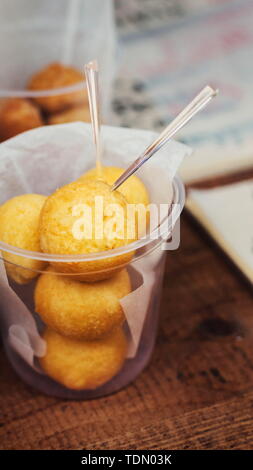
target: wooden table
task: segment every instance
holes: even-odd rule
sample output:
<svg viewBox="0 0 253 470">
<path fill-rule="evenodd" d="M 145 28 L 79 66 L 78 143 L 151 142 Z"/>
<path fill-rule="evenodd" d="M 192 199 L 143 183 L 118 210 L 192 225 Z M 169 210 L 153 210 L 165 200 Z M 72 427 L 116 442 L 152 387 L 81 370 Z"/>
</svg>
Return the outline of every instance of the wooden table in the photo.
<svg viewBox="0 0 253 470">
<path fill-rule="evenodd" d="M 0 360 L 1 372 L 0 392 L 1 398 L 0 447 L 6 449 L 201 449 L 248 449 L 253 447 L 253 307 L 252 290 L 225 258 L 203 231 L 185 213 L 182 218 L 181 233 L 181 246 L 177 251 L 168 253 L 161 310 L 161 321 L 157 343 L 151 363 L 135 382 L 115 395 L 88 402 L 76 402 L 46 397 L 27 386 L 15 375 L 2 351 Z"/>
</svg>

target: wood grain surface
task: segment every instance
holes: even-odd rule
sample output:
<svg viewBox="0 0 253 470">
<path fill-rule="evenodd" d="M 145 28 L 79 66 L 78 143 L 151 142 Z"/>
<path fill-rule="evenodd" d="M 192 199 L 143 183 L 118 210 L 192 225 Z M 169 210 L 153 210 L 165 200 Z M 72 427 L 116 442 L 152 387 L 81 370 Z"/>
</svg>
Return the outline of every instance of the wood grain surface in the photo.
<svg viewBox="0 0 253 470">
<path fill-rule="evenodd" d="M 13 372 L 2 350 L 0 358 L 1 375 L 0 390 L 0 448 L 5 449 L 200 449 L 249 449 L 253 446 L 253 300 L 251 288 L 201 229 L 184 213 L 181 226 L 181 247 L 176 251 L 168 252 L 161 309 L 160 327 L 156 347 L 150 364 L 134 383 L 118 393 L 108 397 L 87 402 L 66 401 L 44 396 L 24 384 Z"/>
</svg>

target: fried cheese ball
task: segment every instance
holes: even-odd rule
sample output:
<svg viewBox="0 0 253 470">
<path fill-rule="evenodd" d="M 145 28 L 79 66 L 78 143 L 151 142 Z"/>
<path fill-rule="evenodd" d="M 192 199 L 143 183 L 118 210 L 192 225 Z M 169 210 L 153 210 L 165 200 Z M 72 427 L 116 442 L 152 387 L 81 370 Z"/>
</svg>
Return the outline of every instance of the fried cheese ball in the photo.
<svg viewBox="0 0 253 470">
<path fill-rule="evenodd" d="M 85 283 L 71 280 L 66 276 L 59 275 L 56 271 L 50 273 L 50 267 L 46 272 L 41 275 L 37 282 L 35 290 L 35 309 L 47 326 L 65 336 L 75 339 L 91 340 L 100 339 L 116 327 L 122 324 L 124 320 L 124 312 L 118 300 L 131 292 L 131 286 L 129 276 L 125 269 L 116 274 L 111 279 L 93 283 Z"/>
<path fill-rule="evenodd" d="M 136 214 L 139 214 L 139 222 L 138 226 L 139 230 L 139 238 L 144 231 L 149 220 L 149 213 L 148 209 L 146 209 L 149 204 L 149 197 L 148 192 L 143 182 L 136 175 L 132 175 L 117 189 L 126 199 L 129 204 L 143 205 L 143 210 L 141 210 Z M 102 168 L 102 176 L 104 180 L 107 184 L 112 185 L 122 174 L 125 170 L 121 168 L 112 166 L 106 166 Z M 97 171 L 95 167 L 81 176 L 78 181 L 86 181 L 87 179 L 96 180 L 97 178 Z"/>
<path fill-rule="evenodd" d="M 76 84 L 84 81 L 84 75 L 78 69 L 55 62 L 47 66 L 33 76 L 27 86 L 28 90 L 35 91 L 50 90 L 58 88 L 62 88 Z M 53 113 L 61 111 L 67 108 L 82 104 L 88 102 L 87 91 L 84 87 L 83 89 L 68 93 L 57 95 L 34 98 L 34 101 L 45 111 L 49 113 Z"/>
<path fill-rule="evenodd" d="M 84 182 L 73 182 L 59 189 L 46 200 L 41 213 L 40 228 L 40 245 L 43 252 L 56 254 L 83 255 L 98 253 L 124 246 L 136 240 L 135 220 L 127 217 L 127 203 L 124 197 L 117 191 L 112 191 L 105 182 L 89 180 Z M 132 251 L 115 256 L 110 256 L 88 261 L 68 262 L 51 262 L 59 272 L 72 274 L 74 280 L 81 280 L 89 282 L 106 279 L 110 277 L 125 266 L 133 256 Z"/>
<path fill-rule="evenodd" d="M 6 100 L 1 107 L 0 112 L 0 140 L 3 141 L 25 131 L 42 126 L 43 122 L 42 118 L 38 109 L 33 103 L 28 100 L 19 98 L 12 98 Z"/>
<path fill-rule="evenodd" d="M 128 203 L 133 204 L 137 204 L 141 203 L 145 205 L 149 205 L 149 197 L 148 192 L 143 182 L 136 175 L 132 175 L 120 186 L 118 190 L 126 199 Z M 112 185 L 122 174 L 126 170 L 121 168 L 112 166 L 104 166 L 102 169 L 102 175 L 104 180 L 107 184 Z M 78 181 L 85 181 L 86 179 L 97 180 L 97 168 L 92 168 L 81 176 Z"/>
<path fill-rule="evenodd" d="M 72 108 L 62 112 L 50 115 L 48 120 L 48 124 L 52 125 L 57 124 L 68 123 L 77 121 L 90 122 L 91 122 L 90 114 L 88 106 L 82 106 L 78 107 Z"/>
<path fill-rule="evenodd" d="M 33 251 L 40 251 L 39 230 L 39 225 L 40 213 L 46 199 L 45 196 L 37 194 L 26 194 L 12 198 L 4 203 L 0 208 L 0 240 L 15 247 Z M 38 275 L 37 270 L 42 271 L 46 265 L 45 261 L 35 260 L 6 252 L 3 252 L 3 257 L 6 262 L 5 264 L 7 272 L 11 279 L 20 284 L 26 284 Z"/>
<path fill-rule="evenodd" d="M 127 343 L 125 335 L 121 326 L 102 339 L 94 341 L 82 341 L 70 339 L 60 335 L 56 332 L 47 328 L 44 333 L 43 337 L 47 345 L 47 350 L 45 356 L 39 359 L 41 365 L 45 373 L 53 379 L 69 389 L 76 390 L 94 389 L 101 386 L 113 378 L 120 370 L 126 357 L 127 349 Z"/>
</svg>

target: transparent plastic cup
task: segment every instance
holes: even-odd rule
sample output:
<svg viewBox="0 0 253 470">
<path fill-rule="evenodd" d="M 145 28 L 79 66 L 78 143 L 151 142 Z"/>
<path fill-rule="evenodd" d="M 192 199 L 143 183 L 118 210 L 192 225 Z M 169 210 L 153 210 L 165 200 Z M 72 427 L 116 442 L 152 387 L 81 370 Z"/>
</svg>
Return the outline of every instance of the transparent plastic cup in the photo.
<svg viewBox="0 0 253 470">
<path fill-rule="evenodd" d="M 158 322 L 160 301 L 166 253 L 164 246 L 165 240 L 171 237 L 175 223 L 179 216 L 184 204 L 184 188 L 179 178 L 175 177 L 172 184 L 173 192 L 172 203 L 168 213 L 162 222 L 160 228 L 160 236 L 153 239 L 152 234 L 129 245 L 105 252 L 86 255 L 52 255 L 36 252 L 31 252 L 13 247 L 0 241 L 0 249 L 5 260 L 5 266 L 8 273 L 8 267 L 19 269 L 24 272 L 27 260 L 34 259 L 49 263 L 58 263 L 62 266 L 68 262 L 88 263 L 93 262 L 95 267 L 97 262 L 119 257 L 124 260 L 127 253 L 132 253 L 132 260 L 117 267 L 127 268 L 131 281 L 131 290 L 138 292 L 138 301 L 146 303 L 144 315 L 144 322 L 137 350 L 132 357 L 126 357 L 120 370 L 111 380 L 96 388 L 92 389 L 74 390 L 66 387 L 47 376 L 39 366 L 39 361 L 35 358 L 35 369 L 28 364 L 24 360 L 11 345 L 9 331 L 11 324 L 9 313 L 11 302 L 6 292 L 6 299 L 1 298 L 2 322 L 1 329 L 5 350 L 10 361 L 17 374 L 27 383 L 33 387 L 47 394 L 64 398 L 77 399 L 90 399 L 113 393 L 132 382 L 149 362 L 155 342 Z M 45 326 L 34 310 L 34 290 L 37 280 L 35 279 L 27 284 L 19 284 L 13 281 L 13 276 L 9 275 L 9 285 L 30 311 L 35 319 L 38 332 L 42 332 Z M 127 319 L 122 326 L 129 344 L 130 344 L 131 336 Z M 59 273 L 53 276 L 66 276 L 65 270 L 58 267 Z M 14 256 L 11 263 L 5 259 L 10 255 Z M 136 304 L 136 319 L 139 314 L 139 308 Z M 144 290 L 149 282 L 149 290 Z M 135 305 L 131 305 L 133 311 Z M 176 215 L 173 208 L 177 210 Z M 141 285 L 141 276 L 143 276 Z"/>
<path fill-rule="evenodd" d="M 71 86 L 40 91 L 26 91 L 26 86 L 32 75 L 53 62 L 58 62 L 78 68 L 82 71 L 85 63 L 93 59 L 97 59 L 100 67 L 100 80 L 103 93 L 103 115 L 107 115 L 109 108 L 111 83 L 114 75 L 115 59 L 114 55 L 115 47 L 115 27 L 112 0 L 59 0 L 52 1 L 48 0 L 2 0 L 0 6 L 0 55 L 1 63 L 5 65 L 0 69 L 0 100 L 13 97 L 28 98 L 38 98 L 69 94 L 84 89 L 84 81 Z"/>
<path fill-rule="evenodd" d="M 79 184 L 75 188 L 80 188 L 80 177 L 94 165 L 94 148 L 90 124 L 76 123 L 34 129 L 8 140 L 0 145 L 0 219 L 2 239 L 0 243 L 0 313 L 1 333 L 6 352 L 16 372 L 27 383 L 45 393 L 65 398 L 80 399 L 93 398 L 114 392 L 131 382 L 143 369 L 148 362 L 155 342 L 166 249 L 176 249 L 179 234 L 177 221 L 184 204 L 184 187 L 175 174 L 181 159 L 189 153 L 189 148 L 172 140 L 155 160 L 140 169 L 138 175 L 145 185 L 151 202 L 149 218 L 151 227 L 148 234 L 132 243 L 110 250 L 86 254 L 71 254 L 70 246 L 66 255 L 27 250 L 33 240 L 31 229 L 34 219 L 30 218 L 34 201 L 40 202 L 35 207 L 35 239 L 39 247 L 39 241 L 36 235 L 36 225 L 39 221 L 39 213 L 47 195 L 54 193 L 57 188 L 78 180 Z M 132 160 L 154 137 L 149 131 L 102 126 L 103 146 L 103 165 L 126 168 Z M 75 223 L 79 217 L 69 208 L 63 219 Z M 72 243 L 70 229 L 75 239 L 71 226 L 60 233 Z M 152 208 L 161 209 L 159 220 L 153 220 Z M 16 196 L 23 196 L 22 200 L 12 199 Z M 16 248 L 15 243 L 27 249 Z M 42 300 L 38 301 L 38 289 Z"/>
</svg>

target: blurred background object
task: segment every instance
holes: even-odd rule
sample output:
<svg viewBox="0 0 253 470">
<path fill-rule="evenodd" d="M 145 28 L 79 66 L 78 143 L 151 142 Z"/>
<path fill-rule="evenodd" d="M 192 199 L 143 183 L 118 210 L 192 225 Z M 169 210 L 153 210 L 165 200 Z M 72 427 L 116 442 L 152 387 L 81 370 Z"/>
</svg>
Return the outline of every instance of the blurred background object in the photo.
<svg viewBox="0 0 253 470">
<path fill-rule="evenodd" d="M 253 0 L 170 0 L 131 0 L 127 2 L 123 0 L 115 0 L 120 47 L 120 63 L 117 83 L 113 105 L 114 111 L 114 122 L 120 125 L 154 129 L 158 131 L 166 125 L 203 85 L 208 83 L 220 90 L 219 99 L 202 115 L 195 119 L 193 123 L 181 132 L 180 139 L 195 148 L 195 153 L 183 166 L 181 174 L 186 182 L 239 170 L 253 166 L 253 87 L 253 67 L 250 59 L 253 51 L 253 37 L 252 33 L 253 15 Z"/>
<path fill-rule="evenodd" d="M 214 239 L 251 283 L 253 278 L 252 235 L 253 119 L 253 67 L 251 58 L 253 54 L 253 0 L 128 0 L 115 0 L 117 25 L 118 29 L 120 58 L 113 103 L 114 123 L 118 125 L 151 129 L 160 131 L 204 85 L 209 84 L 220 91 L 217 100 L 180 132 L 176 138 L 193 147 L 194 153 L 182 163 L 180 174 L 188 187 L 196 187 L 188 192 L 186 208 Z M 246 179 L 245 183 L 239 182 L 242 178 Z"/>
<path fill-rule="evenodd" d="M 11 120 L 11 130 L 4 128 L 0 134 L 2 140 L 16 133 L 38 125 L 90 120 L 85 86 L 82 80 L 84 63 L 97 58 L 101 72 L 102 120 L 108 124 L 160 131 L 204 85 L 209 84 L 220 90 L 219 99 L 179 134 L 179 139 L 194 148 L 194 155 L 183 163 L 181 175 L 186 183 L 209 177 L 243 170 L 253 166 L 253 69 L 250 58 L 253 51 L 253 0 L 105 0 L 43 0 L 2 0 L 0 4 L 0 56 L 4 65 L 0 71 L 0 98 L 20 98 L 32 100 L 37 107 L 38 118 L 34 121 L 20 122 L 21 112 L 16 127 Z M 23 103 L 23 108 L 36 114 L 36 110 L 29 109 L 29 103 Z M 83 94 L 84 101 L 73 99 Z M 115 38 L 115 30 L 117 34 L 117 49 Z M 11 119 L 7 116 L 7 125 Z"/>
<path fill-rule="evenodd" d="M 253 267 L 252 244 L 252 207 L 253 179 L 247 179 L 247 180 L 214 188 L 204 189 L 189 189 L 186 207 L 188 210 L 214 239 L 224 252 L 231 258 L 233 262 L 241 271 L 251 284 L 253 284 Z"/>
</svg>

